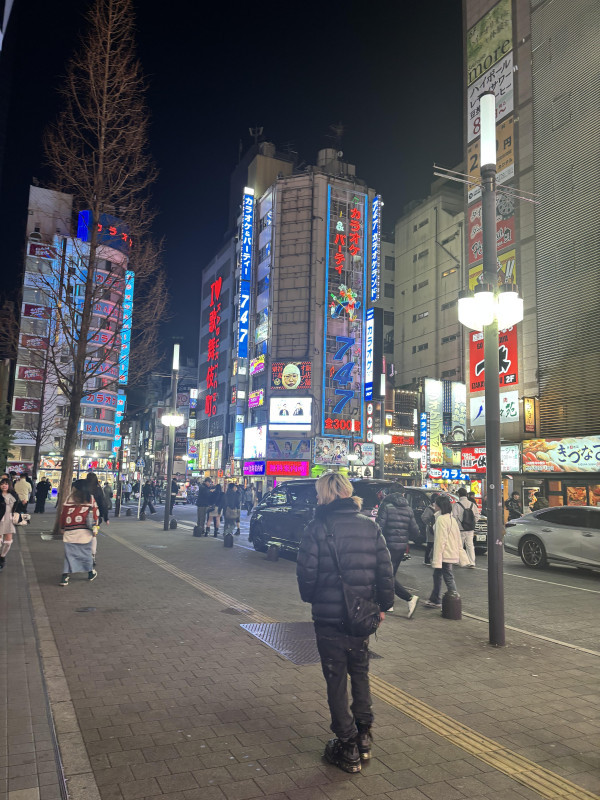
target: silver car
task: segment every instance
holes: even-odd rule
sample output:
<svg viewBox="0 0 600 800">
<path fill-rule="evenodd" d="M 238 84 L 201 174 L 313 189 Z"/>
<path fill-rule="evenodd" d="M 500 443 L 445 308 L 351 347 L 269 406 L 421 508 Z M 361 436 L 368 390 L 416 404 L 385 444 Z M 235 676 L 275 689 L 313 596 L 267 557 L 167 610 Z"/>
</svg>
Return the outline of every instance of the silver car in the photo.
<svg viewBox="0 0 600 800">
<path fill-rule="evenodd" d="M 542 568 L 553 562 L 581 567 L 600 568 L 600 508 L 585 506 L 561 506 L 546 508 L 507 522 L 504 540 L 504 547 L 507 552 L 520 556 L 524 564 L 533 568 Z"/>
</svg>

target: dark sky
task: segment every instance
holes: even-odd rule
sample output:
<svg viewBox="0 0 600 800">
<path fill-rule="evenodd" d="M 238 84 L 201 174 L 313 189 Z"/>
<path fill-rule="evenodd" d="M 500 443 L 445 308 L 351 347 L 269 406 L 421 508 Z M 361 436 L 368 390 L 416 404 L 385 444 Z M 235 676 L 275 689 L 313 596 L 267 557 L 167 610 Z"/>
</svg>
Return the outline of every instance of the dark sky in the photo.
<svg viewBox="0 0 600 800">
<path fill-rule="evenodd" d="M 341 146 L 348 161 L 357 165 L 357 174 L 385 198 L 384 228 L 390 230 L 406 202 L 427 195 L 434 161 L 451 167 L 461 159 L 461 0 L 437 0 L 433 3 L 385 0 L 377 2 L 261 3 L 154 2 L 137 0 L 138 50 L 149 85 L 148 101 L 152 115 L 151 150 L 161 172 L 153 196 L 157 207 L 156 234 L 166 239 L 165 266 L 169 276 L 172 319 L 164 325 L 164 336 L 184 335 L 186 350 L 194 353 L 197 342 L 197 312 L 202 269 L 220 245 L 227 222 L 229 177 L 237 161 L 240 138 L 245 149 L 251 144 L 248 128 L 256 124 L 264 127 L 264 137 L 281 147 L 289 142 L 306 163 L 315 163 L 317 150 L 331 145 L 329 125 L 341 122 L 346 130 Z M 15 0 L 21 12 L 14 21 L 12 62 L 12 94 L 8 110 L 7 139 L 0 202 L 2 264 L 15 276 L 19 272 L 29 182 L 34 175 L 44 180 L 40 141 L 45 124 L 54 116 L 57 106 L 55 90 L 82 24 L 86 0 Z M 6 80 L 6 62 L 0 80 Z"/>
</svg>

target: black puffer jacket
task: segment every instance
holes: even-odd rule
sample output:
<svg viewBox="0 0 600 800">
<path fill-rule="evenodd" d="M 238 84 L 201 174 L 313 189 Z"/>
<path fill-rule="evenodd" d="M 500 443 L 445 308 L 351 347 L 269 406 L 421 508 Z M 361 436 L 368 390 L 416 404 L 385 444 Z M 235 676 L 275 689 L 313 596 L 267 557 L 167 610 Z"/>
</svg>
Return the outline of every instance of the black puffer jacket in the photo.
<svg viewBox="0 0 600 800">
<path fill-rule="evenodd" d="M 302 601 L 312 603 L 312 617 L 316 624 L 331 626 L 343 632 L 344 602 L 342 588 L 327 540 L 326 519 L 333 536 L 344 581 L 362 596 L 371 598 L 375 586 L 374 598 L 383 612 L 394 605 L 394 589 L 391 559 L 380 530 L 374 521 L 359 513 L 353 498 L 340 498 L 327 505 L 317 507 L 315 518 L 304 531 L 297 560 L 297 577 Z"/>
<path fill-rule="evenodd" d="M 387 495 L 380 505 L 377 515 L 377 520 L 382 530 L 386 542 L 390 552 L 398 551 L 405 552 L 409 539 L 416 540 L 420 539 L 420 533 L 412 510 L 404 496 L 398 492 Z"/>
</svg>

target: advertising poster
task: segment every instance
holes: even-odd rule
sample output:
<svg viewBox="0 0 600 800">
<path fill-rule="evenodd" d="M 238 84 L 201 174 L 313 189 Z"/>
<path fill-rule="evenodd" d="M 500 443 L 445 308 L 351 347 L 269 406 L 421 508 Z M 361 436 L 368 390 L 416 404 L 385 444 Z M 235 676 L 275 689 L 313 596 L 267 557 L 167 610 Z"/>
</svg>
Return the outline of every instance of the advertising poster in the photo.
<svg viewBox="0 0 600 800">
<path fill-rule="evenodd" d="M 500 423 L 518 422 L 520 417 L 519 412 L 519 399 L 518 390 L 506 392 L 500 394 Z M 482 395 L 475 398 L 470 398 L 470 423 L 472 427 L 481 426 L 485 425 L 485 396 Z"/>
<path fill-rule="evenodd" d="M 527 433 L 535 433 L 536 428 L 535 411 L 535 399 L 533 398 L 524 397 L 523 400 L 524 426 L 524 431 Z"/>
<path fill-rule="evenodd" d="M 523 472 L 548 473 L 576 473 L 600 472 L 600 435 L 595 436 L 552 439 L 532 439 L 523 441 Z"/>
<path fill-rule="evenodd" d="M 248 407 L 253 408 L 261 406 L 264 404 L 264 389 L 259 389 L 249 393 L 248 402 Z"/>
<path fill-rule="evenodd" d="M 499 252 L 515 245 L 515 233 L 514 200 L 497 194 L 497 209 L 496 213 L 497 235 L 497 248 Z M 482 205 L 480 201 L 468 207 L 468 256 L 469 264 L 475 264 L 482 261 L 483 256 L 482 239 Z M 504 216 L 502 212 L 509 211 L 509 216 Z"/>
<path fill-rule="evenodd" d="M 312 420 L 312 398 L 308 397 L 270 397 L 270 404 L 269 427 L 276 430 L 294 430 L 298 431 L 310 428 Z"/>
<path fill-rule="evenodd" d="M 19 365 L 17 368 L 17 378 L 21 380 L 32 381 L 44 381 L 44 369 L 25 365 Z"/>
<path fill-rule="evenodd" d="M 497 255 L 497 275 L 498 285 L 502 285 L 505 283 L 517 283 L 516 262 L 516 249 L 512 249 Z M 469 268 L 469 289 L 472 291 L 476 286 L 482 282 L 483 272 L 483 265 L 480 264 Z"/>
<path fill-rule="evenodd" d="M 469 473 L 484 474 L 486 471 L 486 450 L 485 446 L 480 446 L 476 447 L 465 447 L 461 449 L 461 468 L 463 472 Z M 501 448 L 501 472 L 520 472 L 519 445 L 503 445 Z"/>
<path fill-rule="evenodd" d="M 267 445 L 267 459 L 301 459 L 310 460 L 311 452 L 311 441 L 308 439 L 304 439 L 278 438 L 280 439 L 269 438 Z"/>
<path fill-rule="evenodd" d="M 429 423 L 429 465 L 441 465 L 443 462 L 443 444 L 442 440 L 443 428 L 443 386 L 442 381 L 427 378 L 424 382 L 424 391 L 425 411 L 428 415 Z"/>
<path fill-rule="evenodd" d="M 471 85 L 512 50 L 512 25 L 511 0 L 500 0 L 483 18 L 467 31 L 467 85 Z"/>
<path fill-rule="evenodd" d="M 518 385 L 518 350 L 516 325 L 499 332 L 499 355 L 500 387 Z M 483 391 L 485 387 L 484 372 L 484 345 L 482 332 L 471 332 L 469 336 L 469 389 L 471 393 Z"/>
<path fill-rule="evenodd" d="M 249 365 L 249 375 L 254 376 L 264 372 L 265 368 L 265 355 L 261 355 L 258 357 L 250 360 Z"/>
<path fill-rule="evenodd" d="M 264 460 L 266 456 L 267 430 L 266 426 L 259 426 L 255 427 L 246 428 L 244 434 L 244 442 L 243 455 L 244 459 Z"/>
<path fill-rule="evenodd" d="M 35 305 L 24 303 L 23 306 L 22 316 L 38 319 L 43 319 L 45 320 L 50 319 L 50 308 L 46 306 Z"/>
<path fill-rule="evenodd" d="M 468 87 L 467 92 L 468 138 L 469 143 L 479 136 L 481 123 L 480 116 L 480 96 L 485 92 L 493 92 L 495 96 L 496 121 L 498 122 L 514 110 L 513 92 L 513 56 L 511 51 L 498 62 L 494 66 Z"/>
<path fill-rule="evenodd" d="M 46 350 L 48 349 L 49 339 L 46 337 L 24 334 L 21 333 L 19 343 L 21 347 L 29 349 Z"/>
<path fill-rule="evenodd" d="M 39 412 L 41 407 L 41 403 L 40 399 L 15 397 L 13 401 L 13 407 L 14 411 L 25 412 Z"/>
<path fill-rule="evenodd" d="M 349 450 L 350 444 L 348 440 L 339 438 L 331 438 L 315 437 L 315 444 L 314 463 L 320 465 L 331 465 L 348 466 L 348 461 L 347 457 Z"/>
<path fill-rule="evenodd" d="M 497 150 L 497 167 L 496 182 L 502 185 L 514 177 L 514 119 L 512 115 L 497 123 L 496 128 Z M 467 151 L 467 159 L 469 174 L 472 178 L 480 180 L 480 143 L 478 139 L 469 144 Z M 481 187 L 469 187 L 468 196 L 469 205 L 481 196 Z M 499 193 L 499 200 L 506 201 L 506 197 Z"/>
<path fill-rule="evenodd" d="M 466 440 L 467 422 L 466 384 L 458 381 L 450 381 L 451 407 L 450 432 L 456 442 L 461 439 Z"/>
<path fill-rule="evenodd" d="M 312 363 L 309 361 L 277 361 L 272 363 L 271 368 L 271 389 L 289 391 L 302 390 L 311 388 Z"/>
<path fill-rule="evenodd" d="M 329 186 L 328 190 L 325 312 L 323 382 L 323 410 L 322 429 L 351 430 L 354 422 L 354 432 L 360 436 L 363 422 L 363 351 L 362 347 L 365 310 L 367 236 L 365 234 L 365 225 L 370 223 L 370 214 L 367 195 L 356 191 Z"/>
<path fill-rule="evenodd" d="M 265 476 L 266 465 L 265 461 L 245 461 L 243 467 L 243 472 L 244 476 Z"/>
</svg>

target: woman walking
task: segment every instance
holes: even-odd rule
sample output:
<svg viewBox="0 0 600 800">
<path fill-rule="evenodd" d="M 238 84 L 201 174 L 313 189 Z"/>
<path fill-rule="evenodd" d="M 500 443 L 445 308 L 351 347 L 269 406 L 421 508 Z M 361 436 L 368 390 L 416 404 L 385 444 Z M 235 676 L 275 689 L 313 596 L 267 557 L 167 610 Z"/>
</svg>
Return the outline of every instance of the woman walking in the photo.
<svg viewBox="0 0 600 800">
<path fill-rule="evenodd" d="M 360 513 L 362 502 L 360 498 L 352 496 L 353 488 L 349 480 L 339 473 L 326 473 L 316 481 L 317 505 L 315 519 L 309 523 L 303 535 L 297 561 L 297 577 L 302 600 L 311 604 L 318 649 L 327 686 L 327 695 L 331 718 L 331 729 L 337 737 L 328 742 L 324 755 L 326 760 L 349 773 L 361 771 L 361 759 L 369 759 L 371 755 L 371 727 L 374 720 L 370 693 L 368 637 L 354 637 L 345 631 L 346 609 L 342 580 L 357 594 L 366 599 L 372 597 L 379 607 L 381 619 L 394 602 L 394 584 L 391 559 L 383 537 L 376 522 Z M 351 680 L 352 704 L 349 709 L 347 682 L 348 674 Z M 333 546 L 338 564 L 334 561 Z"/>
<path fill-rule="evenodd" d="M 211 521 L 213 524 L 213 535 L 216 539 L 219 533 L 219 521 L 221 516 L 223 503 L 223 491 L 221 486 L 218 483 L 211 491 L 211 501 L 212 505 L 208 507 L 207 527 L 210 530 Z"/>
<path fill-rule="evenodd" d="M 452 504 L 450 498 L 444 495 L 439 495 L 435 501 L 436 513 L 436 519 L 434 527 L 434 541 L 432 561 L 433 570 L 433 589 L 429 599 L 423 606 L 430 608 L 441 608 L 441 586 L 443 578 L 449 594 L 456 594 L 457 590 L 453 574 L 452 565 L 459 563 L 459 553 L 463 546 L 459 527 L 456 519 L 452 514 Z"/>
<path fill-rule="evenodd" d="M 78 572 L 87 572 L 89 581 L 94 581 L 98 574 L 93 565 L 92 541 L 96 538 L 99 516 L 98 506 L 90 492 L 82 487 L 73 487 L 70 495 L 61 511 L 60 527 L 62 532 L 65 551 L 65 555 L 62 578 L 60 582 L 60 586 L 68 586 L 71 574 Z"/>
<path fill-rule="evenodd" d="M 10 480 L 7 476 L 3 476 L 0 480 L 0 571 L 4 568 L 6 557 L 12 545 L 13 537 L 15 530 L 13 519 L 13 512 L 18 502 L 18 498 L 15 492 L 12 488 L 12 484 Z"/>
</svg>

